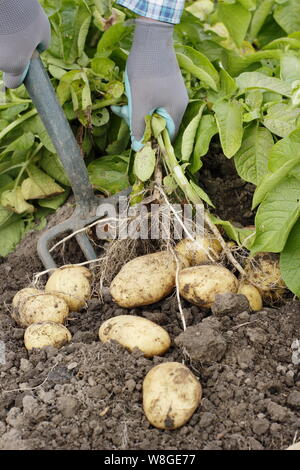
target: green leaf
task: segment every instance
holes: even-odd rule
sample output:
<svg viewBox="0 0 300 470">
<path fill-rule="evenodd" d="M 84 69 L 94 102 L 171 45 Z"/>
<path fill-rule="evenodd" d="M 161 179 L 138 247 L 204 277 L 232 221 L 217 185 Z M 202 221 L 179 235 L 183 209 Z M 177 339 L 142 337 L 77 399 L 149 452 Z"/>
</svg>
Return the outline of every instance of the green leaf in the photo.
<svg viewBox="0 0 300 470">
<path fill-rule="evenodd" d="M 249 34 L 252 41 L 256 38 L 261 29 L 265 22 L 265 21 L 272 9 L 272 7 L 275 2 L 275 0 L 262 0 L 258 7 L 256 9 L 253 15 L 251 22 L 250 30 Z"/>
<path fill-rule="evenodd" d="M 206 56 L 200 52 L 188 46 L 176 46 L 176 50 L 179 66 L 188 72 L 195 76 L 200 80 L 206 85 L 210 87 L 215 91 L 217 91 L 219 86 L 219 75 L 217 71 Z"/>
<path fill-rule="evenodd" d="M 157 114 L 154 114 L 152 117 L 151 123 L 153 136 L 157 139 L 158 137 L 166 127 L 166 120 L 161 116 Z"/>
<path fill-rule="evenodd" d="M 204 115 L 201 119 L 200 124 L 197 131 L 195 145 L 190 170 L 194 174 L 201 168 L 202 164 L 201 159 L 202 156 L 206 155 L 209 149 L 210 143 L 213 136 L 218 133 L 218 128 L 215 119 L 213 115 L 207 114 L 209 115 Z"/>
<path fill-rule="evenodd" d="M 171 194 L 176 190 L 178 186 L 172 175 L 168 175 L 163 178 L 163 186 L 166 193 L 166 194 L 170 195 Z"/>
<path fill-rule="evenodd" d="M 251 19 L 251 13 L 241 5 L 236 3 L 234 4 L 227 4 L 219 1 L 218 6 L 218 15 L 220 19 L 224 24 L 228 30 L 230 35 L 238 47 L 241 46 L 245 38 Z"/>
<path fill-rule="evenodd" d="M 222 226 L 225 232 L 230 239 L 235 241 L 238 245 L 246 247 L 248 249 L 250 249 L 252 243 L 254 238 L 255 232 L 255 228 L 242 227 L 244 228 L 237 227 L 229 221 L 222 220 L 215 216 L 210 214 L 210 218 L 214 224 Z"/>
<path fill-rule="evenodd" d="M 23 131 L 28 132 L 32 132 L 33 134 L 38 136 L 41 142 L 50 152 L 55 153 L 56 153 L 55 147 L 54 146 L 42 122 L 40 117 L 37 115 L 25 121 L 22 126 Z"/>
<path fill-rule="evenodd" d="M 155 168 L 156 160 L 156 154 L 155 150 L 153 150 L 150 142 L 148 142 L 140 151 L 136 153 L 134 164 L 134 172 L 138 179 L 143 182 L 149 180 L 153 173 Z"/>
<path fill-rule="evenodd" d="M 98 43 L 97 49 L 97 53 L 110 52 L 115 48 L 119 46 L 120 41 L 130 34 L 133 28 L 125 25 L 121 23 L 119 23 L 112 26 L 104 32 L 101 38 Z"/>
<path fill-rule="evenodd" d="M 292 88 L 290 84 L 279 79 L 274 77 L 269 77 L 258 72 L 244 72 L 236 78 L 236 81 L 241 93 L 247 90 L 256 89 L 260 89 L 269 91 L 273 92 L 289 97 L 292 95 Z"/>
<path fill-rule="evenodd" d="M 50 176 L 60 183 L 66 186 L 70 186 L 70 183 L 67 177 L 63 166 L 60 160 L 57 155 L 49 152 L 50 151 L 45 150 L 41 154 L 40 158 L 39 163 L 42 169 Z"/>
<path fill-rule="evenodd" d="M 227 158 L 234 156 L 241 146 L 243 134 L 243 125 L 242 106 L 238 101 L 234 100 L 232 101 L 221 101 L 216 103 L 213 108 L 215 115 L 220 137 L 222 148 L 224 153 Z"/>
<path fill-rule="evenodd" d="M 298 219 L 290 233 L 284 248 L 280 256 L 280 268 L 282 277 L 288 288 L 296 295 L 300 298 L 300 220 Z"/>
<path fill-rule="evenodd" d="M 0 201 L 3 207 L 10 210 L 15 213 L 20 214 L 27 212 L 32 213 L 35 209 L 33 205 L 27 203 L 24 198 L 20 186 L 12 190 L 8 190 L 2 193 Z"/>
<path fill-rule="evenodd" d="M 300 30 L 300 4 L 298 0 L 288 0 L 283 4 L 277 6 L 274 12 L 274 18 L 279 25 L 289 34 L 290 33 L 296 32 Z"/>
<path fill-rule="evenodd" d="M 214 205 L 207 194 L 202 188 L 192 181 L 190 181 L 190 185 L 195 192 L 200 198 L 202 200 L 212 207 L 216 207 Z"/>
<path fill-rule="evenodd" d="M 190 122 L 184 131 L 182 138 L 181 150 L 182 160 L 185 161 L 189 161 L 191 155 L 193 151 L 196 134 L 197 132 L 203 111 L 207 103 L 203 103 L 200 108 L 198 113 Z"/>
<path fill-rule="evenodd" d="M 127 188 L 129 185 L 128 175 L 126 174 L 128 165 L 128 159 L 120 155 L 111 155 L 107 156 L 104 156 L 90 163 L 88 167 L 88 171 L 91 183 L 95 188 L 110 194 L 113 194 Z"/>
<path fill-rule="evenodd" d="M 294 53 L 292 52 L 286 52 L 282 55 L 280 63 L 280 77 L 283 81 L 287 81 L 291 83 L 296 80 L 299 80 L 300 74 L 300 57 Z M 300 45 L 300 40 L 299 42 L 299 47 Z"/>
<path fill-rule="evenodd" d="M 97 58 L 96 56 L 91 62 L 91 67 L 94 73 L 99 76 L 107 78 L 112 78 L 115 67 L 115 63 L 110 59 L 105 57 L 101 57 Z"/>
<path fill-rule="evenodd" d="M 25 200 L 34 199 L 39 199 L 57 195 L 64 192 L 64 189 L 60 186 L 49 176 L 34 165 L 28 165 L 27 170 L 29 177 L 23 181 L 21 187 L 23 196 Z"/>
<path fill-rule="evenodd" d="M 272 135 L 267 129 L 260 127 L 255 123 L 250 126 L 245 130 L 241 147 L 234 157 L 236 169 L 240 177 L 247 181 L 259 186 L 259 184 L 266 173 L 268 168 L 268 155 L 274 143 L 273 140 Z"/>
<path fill-rule="evenodd" d="M 20 241 L 25 231 L 25 224 L 22 219 L 18 219 L 9 224 L 5 226 L 0 228 L 0 255 L 4 257 L 14 250 L 17 245 Z M 1 206 L 0 209 L 1 212 Z"/>
<path fill-rule="evenodd" d="M 220 73 L 220 91 L 218 94 L 218 98 L 221 98 L 230 99 L 236 91 L 237 87 L 235 80 L 231 77 L 227 71 L 221 68 Z"/>
<path fill-rule="evenodd" d="M 70 193 L 70 189 L 68 189 L 63 193 L 58 195 L 52 198 L 42 199 L 38 201 L 38 204 L 42 207 L 49 208 L 55 210 L 56 210 L 63 204 L 64 204 L 68 197 Z"/>
<path fill-rule="evenodd" d="M 252 208 L 256 207 L 264 198 L 267 194 L 273 190 L 287 175 L 291 174 L 291 171 L 300 163 L 300 130 L 296 130 L 287 137 L 277 142 L 272 148 L 269 155 L 268 167 L 270 171 L 262 179 L 254 194 Z"/>
<path fill-rule="evenodd" d="M 110 118 L 109 112 L 108 112 L 107 108 L 102 108 L 98 110 L 92 112 L 92 125 L 98 127 L 102 126 L 108 123 Z"/>
<path fill-rule="evenodd" d="M 125 151 L 128 145 L 130 138 L 130 132 L 126 122 L 122 119 L 121 121 L 120 119 L 120 125 L 115 140 L 108 145 L 105 150 L 107 154 L 115 155 L 120 154 Z M 110 125 L 110 129 L 111 131 L 111 127 Z"/>
<path fill-rule="evenodd" d="M 33 133 L 29 132 L 25 132 L 23 135 L 15 140 L 9 145 L 6 148 L 0 155 L 4 155 L 10 152 L 15 151 L 27 151 L 33 146 L 35 138 L 34 137 Z"/>
<path fill-rule="evenodd" d="M 300 108 L 292 108 L 292 106 L 284 103 L 278 103 L 273 105 L 268 108 L 267 113 L 263 120 L 263 124 L 274 134 L 280 137 L 284 137 L 288 136 L 291 132 L 295 130 L 298 117 L 300 113 Z"/>
<path fill-rule="evenodd" d="M 293 177 L 287 177 L 278 184 L 265 198 L 262 202 L 257 212 L 255 220 L 256 230 L 256 235 L 254 243 L 251 248 L 252 253 L 263 252 L 278 252 L 282 251 L 284 247 L 289 234 L 293 226 L 299 217 L 300 213 L 299 181 Z"/>
</svg>

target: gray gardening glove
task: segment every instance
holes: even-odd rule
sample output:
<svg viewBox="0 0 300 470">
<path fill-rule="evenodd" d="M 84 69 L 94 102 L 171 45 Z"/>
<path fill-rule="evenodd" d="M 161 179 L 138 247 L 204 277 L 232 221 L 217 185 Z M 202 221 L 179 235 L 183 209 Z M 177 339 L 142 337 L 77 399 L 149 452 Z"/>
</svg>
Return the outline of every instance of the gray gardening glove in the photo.
<svg viewBox="0 0 300 470">
<path fill-rule="evenodd" d="M 35 49 L 41 51 L 47 48 L 50 41 L 50 25 L 47 17 L 45 13 L 37 0 L 0 0 L 0 68 L 4 73 L 4 78 L 5 86 L 9 88 L 17 88 L 23 81 L 27 73 L 31 57 Z"/>
<path fill-rule="evenodd" d="M 145 116 L 155 112 L 165 117 L 171 140 L 176 135 L 188 102 L 188 96 L 178 63 L 173 45 L 173 25 L 167 23 L 137 19 L 133 44 L 127 62 L 125 79 L 126 93 L 128 100 L 128 106 L 121 107 L 113 106 L 112 110 L 127 121 L 131 131 L 132 148 L 137 151 L 143 147 L 142 141 L 145 128 Z"/>
</svg>

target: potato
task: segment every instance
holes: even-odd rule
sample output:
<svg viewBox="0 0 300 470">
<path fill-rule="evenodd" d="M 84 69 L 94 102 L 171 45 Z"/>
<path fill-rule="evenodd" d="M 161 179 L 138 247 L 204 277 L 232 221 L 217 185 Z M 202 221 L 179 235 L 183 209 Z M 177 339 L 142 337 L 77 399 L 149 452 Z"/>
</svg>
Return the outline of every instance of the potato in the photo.
<svg viewBox="0 0 300 470">
<path fill-rule="evenodd" d="M 212 260 L 217 260 L 222 250 L 222 247 L 217 239 L 210 238 L 206 238 L 200 235 L 196 235 L 195 240 L 185 239 L 181 240 L 175 247 L 175 251 L 186 257 L 188 259 L 190 266 L 193 266 L 205 263 Z"/>
<path fill-rule="evenodd" d="M 14 311 L 14 318 L 19 325 L 23 327 L 26 327 L 34 323 L 47 322 L 63 323 L 69 315 L 69 309 L 67 303 L 61 298 L 52 294 L 46 294 L 42 293 L 34 296 L 27 297 L 24 303 L 19 303 L 19 309 Z"/>
<path fill-rule="evenodd" d="M 160 252 L 146 255 L 136 258 L 125 264 L 117 275 L 113 280 L 110 287 L 110 292 L 115 302 L 119 305 L 126 308 L 130 308 L 147 305 L 157 302 L 169 294 L 175 286 L 176 266 L 176 260 L 170 251 L 162 251 Z M 188 261 L 179 255 L 181 266 L 188 266 Z"/>
<path fill-rule="evenodd" d="M 269 304 L 273 304 L 281 300 L 283 295 L 287 292 L 287 288 L 281 276 L 278 255 L 271 253 L 257 253 L 254 257 L 248 258 L 245 267 L 245 276 L 240 280 L 242 281 L 255 286 L 260 292 L 263 302 Z"/>
<path fill-rule="evenodd" d="M 41 294 L 42 292 L 43 291 L 33 288 L 25 288 L 17 292 L 13 299 L 12 304 L 13 309 L 14 309 L 18 310 L 20 305 L 25 303 L 25 302 L 29 297 Z"/>
<path fill-rule="evenodd" d="M 71 334 L 68 329 L 64 326 L 60 324 L 52 322 L 44 322 L 40 323 L 36 323 L 31 325 L 26 329 L 24 337 L 25 346 L 28 351 L 34 348 L 40 349 L 46 346 L 51 346 L 59 348 L 71 341 Z"/>
<path fill-rule="evenodd" d="M 248 299 L 250 307 L 253 311 L 258 311 L 262 310 L 263 306 L 262 298 L 258 289 L 250 284 L 242 283 L 240 283 L 238 290 L 238 294 L 243 294 Z"/>
<path fill-rule="evenodd" d="M 123 346 L 131 351 L 136 347 L 142 351 L 146 357 L 152 357 L 155 355 L 162 355 L 169 349 L 171 342 L 169 335 L 162 327 L 147 319 L 140 317 L 129 315 L 121 315 L 109 319 L 102 324 L 99 330 L 99 338 L 104 343 L 110 340 L 115 340 Z"/>
<path fill-rule="evenodd" d="M 86 268 L 79 266 L 68 266 L 55 270 L 48 280 L 44 290 L 48 293 L 53 293 L 63 298 L 69 306 L 70 311 L 78 311 L 85 305 L 91 294 L 91 287 L 89 279 L 91 276 L 91 272 Z"/>
<path fill-rule="evenodd" d="M 229 270 L 222 266 L 218 265 L 202 265 L 183 269 L 179 274 L 179 288 L 181 296 L 193 304 L 203 307 L 210 308 L 214 302 L 216 294 L 232 293 L 236 293 L 238 288 L 238 280 Z"/>
<path fill-rule="evenodd" d="M 200 403 L 202 394 L 202 389 L 200 383 L 189 369 L 180 363 L 176 362 L 166 362 L 156 366 L 149 371 L 144 380 L 143 385 L 143 406 L 145 414 L 147 418 L 153 426 L 162 429 L 175 429 L 183 425 L 189 420 Z"/>
</svg>

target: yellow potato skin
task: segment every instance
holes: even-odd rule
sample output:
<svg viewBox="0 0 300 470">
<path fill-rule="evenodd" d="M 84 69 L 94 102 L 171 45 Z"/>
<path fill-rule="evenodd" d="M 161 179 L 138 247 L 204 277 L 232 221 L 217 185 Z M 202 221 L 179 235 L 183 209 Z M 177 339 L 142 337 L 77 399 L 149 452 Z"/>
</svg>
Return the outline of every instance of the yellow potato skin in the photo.
<svg viewBox="0 0 300 470">
<path fill-rule="evenodd" d="M 71 334 L 68 329 L 64 326 L 60 324 L 52 322 L 43 322 L 41 323 L 36 323 L 29 326 L 26 330 L 24 336 L 24 341 L 26 349 L 30 350 L 34 348 L 40 349 L 46 346 L 51 346 L 59 348 L 71 341 Z"/>
<path fill-rule="evenodd" d="M 51 294 L 46 294 L 42 293 L 31 297 L 27 297 L 26 301 L 19 306 L 19 311 L 15 318 L 18 324 L 23 327 L 26 327 L 34 323 L 47 322 L 49 321 L 57 323 L 64 323 L 69 313 L 69 309 L 67 303 L 63 299 Z"/>
<path fill-rule="evenodd" d="M 110 287 L 110 292 L 115 302 L 119 305 L 126 308 L 130 308 L 152 304 L 167 296 L 171 292 L 175 286 L 176 268 L 176 261 L 170 251 L 162 251 L 160 252 L 146 255 L 136 258 L 125 264 L 117 275 L 113 280 Z M 180 257 L 180 264 L 185 267 L 189 265 L 185 258 Z"/>
<path fill-rule="evenodd" d="M 181 240 L 176 246 L 175 251 L 186 257 L 188 259 L 190 266 L 194 266 L 206 263 L 212 259 L 216 261 L 219 257 L 222 250 L 222 247 L 217 239 L 210 238 L 206 238 L 196 234 L 195 240 L 185 239 Z"/>
<path fill-rule="evenodd" d="M 13 309 L 19 309 L 19 306 L 24 303 L 30 297 L 41 294 L 42 292 L 43 291 L 33 288 L 24 288 L 17 292 L 14 297 L 12 301 L 12 305 Z"/>
<path fill-rule="evenodd" d="M 137 347 L 144 353 L 145 357 L 152 357 L 155 355 L 163 355 L 169 348 L 171 344 L 170 336 L 162 327 L 147 319 L 131 315 L 121 315 L 109 319 L 102 324 L 99 330 L 99 338 L 104 343 L 111 340 L 114 340 L 130 351 Z"/>
<path fill-rule="evenodd" d="M 78 266 L 68 266 L 56 270 L 49 278 L 45 288 L 45 292 L 54 294 L 64 299 L 69 307 L 70 311 L 77 311 L 84 307 L 91 294 L 91 287 L 89 277 L 92 275 L 88 269 Z"/>
<path fill-rule="evenodd" d="M 202 265 L 183 269 L 179 274 L 179 287 L 180 295 L 191 303 L 201 307 L 210 308 L 214 302 L 216 294 L 232 293 L 236 293 L 238 289 L 238 279 L 226 268 L 219 265 Z"/>
<path fill-rule="evenodd" d="M 238 289 L 238 293 L 241 294 L 245 295 L 248 300 L 250 307 L 253 311 L 258 311 L 262 310 L 263 306 L 262 298 L 258 289 L 250 284 L 242 283 L 241 282 Z"/>
<path fill-rule="evenodd" d="M 170 430 L 175 429 L 185 424 L 191 417 L 201 402 L 202 388 L 200 383 L 188 368 L 182 364 L 177 362 L 167 362 L 158 365 L 151 369 L 146 376 L 143 383 L 143 407 L 146 417 L 152 425 L 160 429 L 166 429 Z"/>
</svg>

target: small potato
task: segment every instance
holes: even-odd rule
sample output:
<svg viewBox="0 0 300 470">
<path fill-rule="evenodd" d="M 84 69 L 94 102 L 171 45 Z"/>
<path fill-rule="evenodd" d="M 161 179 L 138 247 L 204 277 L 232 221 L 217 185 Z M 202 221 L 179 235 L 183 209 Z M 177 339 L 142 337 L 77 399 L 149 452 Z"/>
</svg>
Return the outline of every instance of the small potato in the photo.
<svg viewBox="0 0 300 470">
<path fill-rule="evenodd" d="M 146 376 L 143 383 L 143 406 L 146 417 L 152 425 L 160 429 L 175 429 L 185 424 L 191 417 L 200 403 L 202 394 L 202 389 L 200 383 L 189 369 L 180 363 L 176 362 L 167 362 L 158 365 L 151 369 Z"/>
<path fill-rule="evenodd" d="M 24 303 L 19 304 L 19 309 L 14 313 L 14 318 L 19 325 L 23 327 L 26 327 L 34 323 L 47 322 L 64 323 L 69 313 L 69 309 L 67 303 L 61 298 L 52 294 L 46 294 L 42 293 L 34 296 L 27 297 Z"/>
<path fill-rule="evenodd" d="M 160 252 L 146 255 L 136 258 L 125 264 L 117 275 L 113 280 L 110 287 L 110 292 L 115 302 L 119 305 L 126 308 L 130 308 L 152 304 L 167 296 L 175 286 L 176 266 L 176 260 L 170 251 L 162 251 Z M 183 267 L 188 266 L 188 261 L 184 258 L 180 256 L 180 263 Z"/>
<path fill-rule="evenodd" d="M 248 299 L 250 307 L 253 311 L 258 311 L 262 310 L 263 306 L 263 304 L 261 296 L 258 289 L 250 284 L 242 283 L 240 283 L 238 290 L 238 294 L 243 294 Z"/>
<path fill-rule="evenodd" d="M 136 347 L 140 349 L 144 353 L 145 357 L 152 357 L 155 355 L 162 355 L 169 349 L 171 342 L 169 335 L 162 327 L 147 319 L 140 317 L 129 315 L 119 315 L 121 316 L 114 317 L 104 322 L 99 329 L 99 338 L 104 343 L 110 340 L 115 340 L 123 346 L 131 351 Z"/>
<path fill-rule="evenodd" d="M 216 294 L 232 293 L 236 293 L 238 288 L 238 280 L 229 270 L 222 266 L 218 265 L 202 265 L 183 269 L 179 274 L 179 288 L 181 296 L 190 302 L 201 307 L 210 308 L 214 302 Z"/>
<path fill-rule="evenodd" d="M 71 334 L 68 329 L 64 326 L 60 324 L 52 322 L 44 322 L 30 325 L 25 331 L 24 340 L 26 349 L 30 350 L 34 348 L 40 349 L 46 346 L 51 346 L 59 348 L 71 341 Z"/>
<path fill-rule="evenodd" d="M 42 292 L 43 291 L 33 288 L 25 288 L 17 292 L 13 299 L 12 304 L 13 309 L 17 309 L 18 310 L 20 305 L 25 303 L 25 302 L 29 297 L 41 294 Z"/>
<path fill-rule="evenodd" d="M 56 270 L 50 277 L 45 287 L 45 291 L 48 293 L 53 293 L 59 296 L 65 300 L 69 307 L 70 311 L 78 311 L 85 305 L 91 294 L 91 287 L 89 279 L 91 276 L 91 272 L 86 268 L 79 266 L 68 266 Z"/>
<path fill-rule="evenodd" d="M 222 249 L 221 245 L 217 239 L 202 237 L 204 236 L 197 235 L 193 241 L 189 239 L 184 239 L 179 242 L 175 247 L 175 251 L 186 257 L 188 259 L 190 266 L 194 266 L 202 264 L 212 260 L 216 261 L 218 259 Z"/>
</svg>

